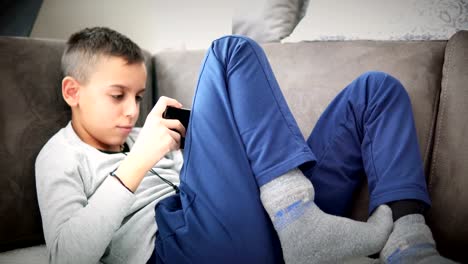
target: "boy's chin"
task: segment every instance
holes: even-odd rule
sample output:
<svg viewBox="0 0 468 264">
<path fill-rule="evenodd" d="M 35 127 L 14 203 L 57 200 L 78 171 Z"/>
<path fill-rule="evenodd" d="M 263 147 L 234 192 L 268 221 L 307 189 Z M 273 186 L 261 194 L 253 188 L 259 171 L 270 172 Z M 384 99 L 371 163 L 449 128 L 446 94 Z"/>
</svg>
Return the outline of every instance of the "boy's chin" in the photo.
<svg viewBox="0 0 468 264">
<path fill-rule="evenodd" d="M 122 138 L 124 139 L 113 140 L 108 142 L 106 142 L 109 147 L 110 148 L 119 149 L 124 145 L 126 138 Z"/>
</svg>

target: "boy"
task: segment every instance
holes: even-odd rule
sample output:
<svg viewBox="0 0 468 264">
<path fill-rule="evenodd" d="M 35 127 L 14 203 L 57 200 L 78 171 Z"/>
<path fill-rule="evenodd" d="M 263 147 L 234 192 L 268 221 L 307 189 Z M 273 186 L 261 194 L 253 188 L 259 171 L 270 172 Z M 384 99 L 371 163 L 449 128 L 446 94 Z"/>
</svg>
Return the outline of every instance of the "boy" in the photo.
<svg viewBox="0 0 468 264">
<path fill-rule="evenodd" d="M 62 94 L 72 110 L 72 118 L 68 125 L 51 138 L 41 151 L 36 162 L 37 191 L 47 246 L 53 263 L 247 263 L 282 263 L 283 259 L 288 263 L 314 263 L 373 254 L 384 248 L 380 257 L 386 262 L 399 261 L 416 247 L 424 251 L 425 255 L 411 254 L 406 258 L 423 257 L 438 258 L 431 235 L 420 212 L 429 202 L 418 154 L 418 149 L 407 96 L 400 84 L 386 74 L 370 73 L 357 79 L 335 99 L 319 121 L 307 143 L 303 139 L 281 93 L 263 52 L 257 44 L 244 37 L 226 37 L 215 41 L 206 55 L 193 104 L 190 125 L 187 132 L 179 121 L 163 119 L 162 114 L 167 106 L 181 107 L 180 103 L 171 98 L 161 97 L 147 117 L 142 129 L 133 128 L 138 116 L 147 75 L 140 49 L 125 36 L 106 28 L 90 28 L 73 34 L 68 41 L 62 60 L 63 71 Z M 349 195 L 358 183 L 356 164 L 350 170 L 348 165 L 362 155 L 366 162 L 371 198 L 370 210 L 373 214 L 366 223 L 326 214 L 317 207 L 314 200 L 326 211 L 345 216 L 349 207 Z M 402 137 L 397 144 L 381 138 L 395 133 L 396 128 L 373 134 L 380 129 L 384 118 L 406 124 L 397 128 Z M 343 119 L 353 117 L 342 113 L 350 110 L 355 111 L 370 120 L 353 120 L 343 123 Z M 370 95 L 374 99 L 368 107 L 377 107 L 379 111 L 368 111 L 360 100 Z M 367 150 L 370 145 L 379 151 L 378 144 L 390 154 L 375 155 Z M 186 136 L 184 158 L 178 149 L 181 136 Z M 399 218 L 391 235 L 392 213 L 385 203 L 391 203 L 394 219 Z M 387 104 L 387 99 L 403 101 L 403 107 Z M 341 105 L 355 103 L 356 109 L 346 109 Z M 405 158 L 401 153 L 400 147 L 405 149 Z M 402 240 L 407 251 L 400 247 Z M 359 141 L 364 145 L 362 153 Z"/>
</svg>

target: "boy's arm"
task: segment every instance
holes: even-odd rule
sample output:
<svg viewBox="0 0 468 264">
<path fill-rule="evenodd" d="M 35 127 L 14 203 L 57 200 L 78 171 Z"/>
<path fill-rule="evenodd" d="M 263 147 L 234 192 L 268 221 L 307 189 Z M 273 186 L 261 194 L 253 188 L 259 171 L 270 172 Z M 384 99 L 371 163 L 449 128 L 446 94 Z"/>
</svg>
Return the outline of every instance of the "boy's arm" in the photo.
<svg viewBox="0 0 468 264">
<path fill-rule="evenodd" d="M 46 153 L 41 153 L 36 160 L 36 185 L 39 205 L 42 219 L 45 238 L 49 254 L 49 263 L 67 263 L 71 261 L 75 263 L 98 263 L 110 242 L 114 233 L 120 226 L 123 219 L 127 214 L 135 199 L 134 195 L 127 190 L 113 177 L 108 177 L 88 200 L 84 191 L 85 190 L 78 166 L 83 161 L 77 153 L 63 153 L 64 149 L 58 150 L 49 149 Z"/>
<path fill-rule="evenodd" d="M 162 157 L 171 151 L 179 149 L 181 136 L 185 138 L 186 129 L 179 120 L 162 118 L 162 115 L 168 106 L 179 108 L 183 107 L 177 100 L 163 96 L 162 95 L 146 118 L 145 122 L 139 133 L 138 137 L 127 156 L 121 163 L 115 173 L 127 188 L 134 192 L 138 187 L 147 171 L 151 169 Z"/>
</svg>

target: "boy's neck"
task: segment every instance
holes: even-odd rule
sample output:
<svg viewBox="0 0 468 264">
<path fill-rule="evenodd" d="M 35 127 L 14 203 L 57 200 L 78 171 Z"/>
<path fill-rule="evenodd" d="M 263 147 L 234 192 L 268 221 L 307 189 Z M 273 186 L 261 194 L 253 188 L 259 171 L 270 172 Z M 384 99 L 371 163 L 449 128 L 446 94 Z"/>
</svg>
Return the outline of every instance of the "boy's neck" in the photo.
<svg viewBox="0 0 468 264">
<path fill-rule="evenodd" d="M 100 151 L 107 154 L 114 154 L 121 153 L 125 153 L 130 151 L 128 144 L 125 141 L 124 144 L 121 145 L 120 151 L 115 151 L 103 150 L 98 148 L 96 148 Z"/>
</svg>

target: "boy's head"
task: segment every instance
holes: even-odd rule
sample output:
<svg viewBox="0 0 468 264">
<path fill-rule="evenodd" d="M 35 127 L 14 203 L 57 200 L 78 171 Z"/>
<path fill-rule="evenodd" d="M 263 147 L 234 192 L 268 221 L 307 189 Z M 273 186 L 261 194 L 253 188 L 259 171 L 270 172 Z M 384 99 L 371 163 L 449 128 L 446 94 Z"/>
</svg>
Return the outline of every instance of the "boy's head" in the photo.
<svg viewBox="0 0 468 264">
<path fill-rule="evenodd" d="M 62 94 L 65 100 L 72 110 L 72 125 L 75 131 L 84 142 L 96 148 L 104 150 L 119 150 L 138 118 L 139 112 L 139 106 L 145 87 L 147 74 L 141 49 L 133 42 L 122 34 L 104 27 L 95 27 L 82 30 L 71 35 L 62 56 L 62 69 L 64 76 L 62 83 Z"/>
</svg>

